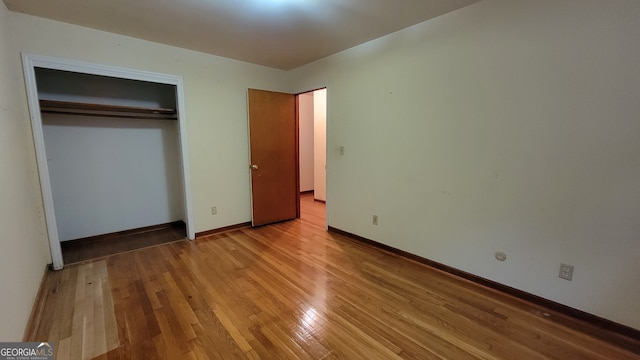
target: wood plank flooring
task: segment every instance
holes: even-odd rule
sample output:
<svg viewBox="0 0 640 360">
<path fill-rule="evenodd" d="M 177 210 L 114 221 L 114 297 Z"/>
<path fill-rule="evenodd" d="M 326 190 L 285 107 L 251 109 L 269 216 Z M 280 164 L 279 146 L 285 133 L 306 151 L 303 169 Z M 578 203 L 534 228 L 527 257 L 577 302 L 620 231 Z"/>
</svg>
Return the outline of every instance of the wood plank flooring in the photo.
<svg viewBox="0 0 640 360">
<path fill-rule="evenodd" d="M 184 223 L 180 222 L 176 222 L 139 229 L 120 232 L 97 236 L 89 238 L 62 242 L 61 246 L 65 265 L 96 259 L 115 254 L 170 242 L 182 240 L 186 240 L 186 231 Z"/>
<path fill-rule="evenodd" d="M 47 289 L 45 300 L 45 308 L 41 321 L 41 325 L 36 334 L 36 338 L 43 339 L 52 339 L 56 353 L 55 359 L 90 359 L 118 348 L 120 342 L 118 336 L 117 327 L 106 261 L 98 261 L 77 266 L 70 266 L 61 271 L 48 273 L 44 285 Z"/>
<path fill-rule="evenodd" d="M 302 200 L 302 219 L 264 227 L 243 229 L 215 235 L 192 242 L 176 242 L 111 256 L 95 262 L 70 266 L 58 272 L 50 272 L 46 281 L 47 293 L 43 320 L 33 341 L 47 340 L 55 343 L 58 359 L 456 359 L 640 359 L 638 339 L 618 339 L 617 344 L 603 340 L 610 338 L 580 322 L 554 321 L 564 316 L 406 259 L 325 231 L 324 206 L 305 196 Z"/>
</svg>

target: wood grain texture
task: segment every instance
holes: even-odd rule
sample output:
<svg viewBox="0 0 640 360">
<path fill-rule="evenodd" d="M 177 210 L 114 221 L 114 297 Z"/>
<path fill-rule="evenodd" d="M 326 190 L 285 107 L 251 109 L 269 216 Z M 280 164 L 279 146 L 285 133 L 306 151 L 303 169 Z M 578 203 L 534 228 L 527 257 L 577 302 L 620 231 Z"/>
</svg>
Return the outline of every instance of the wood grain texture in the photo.
<svg viewBox="0 0 640 360">
<path fill-rule="evenodd" d="M 241 223 L 237 224 L 209 230 L 200 232 L 196 232 L 195 237 L 196 235 L 196 239 L 216 234 L 221 233 L 227 232 L 238 229 L 246 228 L 251 226 L 251 222 L 243 222 L 245 223 Z"/>
<path fill-rule="evenodd" d="M 115 254 L 138 249 L 174 241 L 186 240 L 186 225 L 181 221 L 169 223 L 95 236 L 77 240 L 65 241 L 61 243 L 64 263 L 66 265 L 104 257 Z"/>
<path fill-rule="evenodd" d="M 114 105 L 90 103 L 83 103 L 62 101 L 46 100 L 42 99 L 39 101 L 41 112 L 47 113 L 91 116 L 142 119 L 177 120 L 177 114 L 176 109 L 156 108 L 148 108 L 129 106 Z"/>
<path fill-rule="evenodd" d="M 56 353 L 56 359 L 90 359 L 118 348 L 119 344 L 111 289 L 108 278 L 107 264 L 104 260 L 70 267 L 58 272 L 50 271 L 43 285 L 46 290 L 45 303 L 40 325 L 27 341 L 39 341 L 36 339 L 49 339 L 53 342 Z"/>
<path fill-rule="evenodd" d="M 454 276 L 466 279 L 481 286 L 484 286 L 515 297 L 533 305 L 551 310 L 558 315 L 553 318 L 554 322 L 563 322 L 567 321 L 569 326 L 576 323 L 576 319 L 582 323 L 581 327 L 583 332 L 590 332 L 595 336 L 606 337 L 607 341 L 636 352 L 640 351 L 637 341 L 628 341 L 632 339 L 640 339 L 640 331 L 629 327 L 579 310 L 508 286 L 478 276 L 395 248 L 371 240 L 333 227 L 328 227 L 329 231 L 346 236 L 354 240 L 426 265 L 432 268 L 444 271 Z M 548 312 L 545 316 L 551 316 Z"/>
<path fill-rule="evenodd" d="M 582 331 L 582 322 L 554 322 L 559 314 L 416 262 L 326 231 L 323 205 L 313 201 L 312 196 L 302 196 L 301 219 L 268 226 L 235 230 L 190 242 L 176 242 L 113 256 L 97 263 L 74 266 L 50 273 L 46 283 L 56 285 L 57 293 L 49 293 L 43 321 L 36 340 L 55 341 L 59 359 L 81 358 L 76 352 L 96 354 L 95 359 L 581 359 L 640 359 L 639 354 L 606 341 L 595 333 Z M 105 291 L 99 292 L 86 279 L 97 271 L 87 265 L 107 270 L 115 321 L 95 319 L 91 327 L 76 319 L 81 314 L 95 314 L 99 298 L 105 298 Z M 116 338 L 119 346 L 110 348 Z"/>
<path fill-rule="evenodd" d="M 44 269 L 42 278 L 30 316 L 26 326 L 25 331 L 23 337 L 23 342 L 36 336 L 35 332 L 39 328 L 42 318 L 44 311 L 44 306 L 46 302 L 47 290 L 46 283 L 48 278 L 49 266 Z"/>
<path fill-rule="evenodd" d="M 252 203 L 252 225 L 257 226 L 297 218 L 299 189 L 298 182 L 298 166 L 296 110 L 296 97 L 290 94 L 252 89 L 248 89 L 248 98 L 249 128 L 251 165 L 256 167 L 251 169 Z"/>
</svg>

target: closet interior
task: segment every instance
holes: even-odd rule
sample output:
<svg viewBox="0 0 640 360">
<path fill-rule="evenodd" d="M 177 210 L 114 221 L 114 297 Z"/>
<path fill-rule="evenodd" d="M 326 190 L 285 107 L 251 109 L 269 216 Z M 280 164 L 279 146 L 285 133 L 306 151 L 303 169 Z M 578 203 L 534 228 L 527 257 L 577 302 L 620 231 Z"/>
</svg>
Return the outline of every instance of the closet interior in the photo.
<svg viewBox="0 0 640 360">
<path fill-rule="evenodd" d="M 185 204 L 181 166 L 179 131 L 176 101 L 176 87 L 171 85 L 42 68 L 36 68 L 35 73 L 42 120 L 42 126 L 57 228 L 66 263 L 83 260 L 74 254 L 80 249 L 99 242 L 102 247 L 117 251 L 185 238 Z M 92 249 L 90 257 L 105 255 L 104 251 Z"/>
</svg>

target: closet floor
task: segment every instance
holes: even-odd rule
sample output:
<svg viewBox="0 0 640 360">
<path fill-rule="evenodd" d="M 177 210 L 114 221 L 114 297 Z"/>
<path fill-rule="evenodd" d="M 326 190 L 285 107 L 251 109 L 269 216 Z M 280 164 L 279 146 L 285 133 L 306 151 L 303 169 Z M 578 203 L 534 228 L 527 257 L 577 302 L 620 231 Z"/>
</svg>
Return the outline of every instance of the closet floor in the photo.
<svg viewBox="0 0 640 360">
<path fill-rule="evenodd" d="M 61 243 L 64 264 L 66 265 L 96 259 L 107 256 L 152 246 L 186 239 L 186 228 L 183 222 L 172 223 L 114 233 L 76 240 L 66 241 Z"/>
</svg>

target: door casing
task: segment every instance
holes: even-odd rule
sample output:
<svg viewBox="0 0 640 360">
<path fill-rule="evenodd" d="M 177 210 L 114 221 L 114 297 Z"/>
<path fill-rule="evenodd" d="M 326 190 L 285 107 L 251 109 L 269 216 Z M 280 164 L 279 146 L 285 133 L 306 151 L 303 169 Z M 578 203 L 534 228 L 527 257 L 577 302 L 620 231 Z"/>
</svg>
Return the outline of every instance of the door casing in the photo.
<svg viewBox="0 0 640 360">
<path fill-rule="evenodd" d="M 64 265 L 58 233 L 44 139 L 38 92 L 35 73 L 35 68 L 43 68 L 142 81 L 172 85 L 176 87 L 179 140 L 179 147 L 182 175 L 182 186 L 184 202 L 184 221 L 186 225 L 188 239 L 195 239 L 195 231 L 193 219 L 188 156 L 186 117 L 184 98 L 184 89 L 182 77 L 178 76 L 92 63 L 60 58 L 22 53 L 24 76 L 35 147 L 37 164 L 40 178 L 40 185 L 42 193 L 45 218 L 51 253 L 53 269 L 57 270 L 62 269 Z"/>
</svg>

